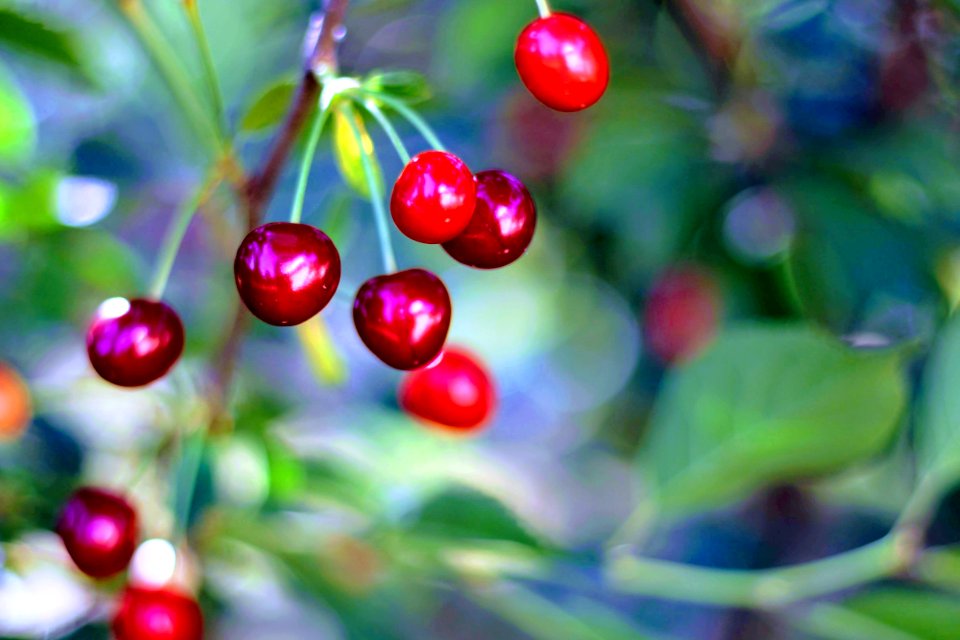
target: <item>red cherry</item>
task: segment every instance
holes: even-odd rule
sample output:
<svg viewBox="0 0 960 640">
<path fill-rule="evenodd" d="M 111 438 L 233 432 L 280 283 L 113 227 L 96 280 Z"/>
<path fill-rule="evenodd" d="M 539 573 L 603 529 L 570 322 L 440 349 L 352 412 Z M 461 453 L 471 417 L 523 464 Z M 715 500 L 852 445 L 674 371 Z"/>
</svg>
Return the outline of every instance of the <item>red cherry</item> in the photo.
<svg viewBox="0 0 960 640">
<path fill-rule="evenodd" d="M 119 608 L 113 620 L 112 631 L 118 640 L 203 640 L 203 619 L 202 612 L 198 604 L 193 598 L 170 589 L 153 589 L 129 587 L 123 593 Z"/>
<path fill-rule="evenodd" d="M 428 424 L 462 433 L 476 432 L 488 423 L 496 404 L 496 394 L 491 375 L 475 356 L 468 351 L 458 347 L 448 347 L 435 364 L 406 374 L 399 390 L 399 402 L 405 411 Z"/>
<path fill-rule="evenodd" d="M 427 151 L 417 155 L 404 167 L 393 188 L 390 205 L 392 217 L 400 231 L 413 240 L 429 244 L 438 244 L 449 240 L 461 233 L 469 222 L 474 210 L 476 199 L 476 184 L 473 175 L 463 161 L 453 154 L 440 151 Z"/>
<path fill-rule="evenodd" d="M 697 267 L 690 265 L 671 268 L 659 277 L 648 294 L 644 316 L 644 334 L 648 347 L 658 359 L 666 363 L 674 363 L 690 359 L 702 350 L 715 334 L 721 311 L 721 299 L 718 286 L 710 274 Z"/>
<path fill-rule="evenodd" d="M 536 223 L 536 209 L 534 201 L 521 181 L 507 172 L 496 170 L 477 173 L 477 204 L 472 218 L 466 229 L 458 236 L 442 245 L 451 257 L 464 264 L 483 269 L 499 268 L 511 263 L 524 253 L 532 240 Z"/>
<path fill-rule="evenodd" d="M 340 256 L 334 244 L 326 234 L 311 225 L 285 222 L 264 224 L 250 232 L 241 243 L 234 262 L 235 280 L 240 297 L 252 313 L 265 322 L 279 326 L 298 325 L 319 313 L 331 300 L 339 284 L 341 273 Z"/>
<path fill-rule="evenodd" d="M 564 13 L 555 13 L 549 16 L 537 19 L 528 25 L 519 36 L 515 51 L 515 60 L 518 72 L 523 83 L 533 95 L 547 106 L 560 111 L 579 111 L 596 103 L 604 93 L 609 81 L 609 62 L 602 42 L 595 32 L 584 22 L 578 18 Z"/>
<path fill-rule="evenodd" d="M 412 370 L 432 362 L 441 352 L 448 332 L 452 313 L 450 297 L 442 281 L 435 275 L 423 269 L 411 269 L 402 272 L 374 277 L 364 283 L 358 291 L 354 305 L 354 320 L 359 336 L 372 353 L 392 367 L 403 370 Z"/>
<path fill-rule="evenodd" d="M 184 345 L 184 328 L 176 312 L 163 302 L 143 299 L 110 298 L 100 305 L 87 332 L 86 340 L 88 355 L 92 366 L 103 379 L 120 386 L 135 387 L 146 385 L 160 378 L 170 370 L 181 355 Z"/>
<path fill-rule="evenodd" d="M 127 567 L 136 548 L 138 537 L 138 523 L 136 513 L 130 504 L 120 495 L 101 489 L 88 487 L 79 489 L 69 498 L 59 518 L 56 529 L 73 561 L 82 572 L 94 578 L 106 578 L 121 572 Z"/>
</svg>

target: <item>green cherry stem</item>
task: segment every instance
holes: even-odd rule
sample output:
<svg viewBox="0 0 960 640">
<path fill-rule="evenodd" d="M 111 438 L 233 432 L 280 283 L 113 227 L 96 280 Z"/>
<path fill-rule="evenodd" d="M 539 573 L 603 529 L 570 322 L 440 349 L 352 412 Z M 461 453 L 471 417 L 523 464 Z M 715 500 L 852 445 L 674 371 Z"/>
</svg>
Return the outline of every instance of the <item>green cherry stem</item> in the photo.
<svg viewBox="0 0 960 640">
<path fill-rule="evenodd" d="M 544 18 L 551 16 L 551 10 L 548 3 L 548 0 L 535 0 L 541 17 Z"/>
<path fill-rule="evenodd" d="M 180 208 L 176 211 L 163 241 L 149 292 L 150 297 L 157 300 L 162 298 L 177 255 L 187 230 L 196 212 L 219 184 L 222 178 L 219 171 L 215 170 L 202 184 L 193 196 L 181 204 Z"/>
<path fill-rule="evenodd" d="M 329 117 L 331 110 L 329 104 L 316 115 L 301 162 L 290 218 L 290 222 L 297 223 L 301 221 L 307 185 L 310 171 L 324 126 Z"/>
<path fill-rule="evenodd" d="M 428 123 L 414 110 L 404 103 L 403 101 L 381 92 L 374 92 L 362 89 L 355 89 L 362 95 L 380 102 L 389 107 L 398 113 L 415 127 L 421 135 L 433 149 L 440 151 L 446 151 L 444 146 Z"/>
<path fill-rule="evenodd" d="M 204 76 L 220 135 L 222 139 L 226 139 L 227 131 L 226 113 L 223 102 L 220 84 L 215 68 L 209 43 L 201 18 L 196 0 L 184 0 L 184 7 L 195 38 L 200 55 Z"/>
<path fill-rule="evenodd" d="M 388 118 L 379 107 L 373 99 L 368 98 L 357 103 L 375 118 L 385 133 L 394 147 L 402 162 L 406 165 L 410 160 L 410 155 L 396 129 Z"/>
<path fill-rule="evenodd" d="M 372 205 L 375 213 L 376 223 L 384 269 L 386 273 L 394 273 L 397 269 L 397 264 L 390 236 L 386 209 L 383 202 L 384 198 L 382 186 L 376 178 L 370 156 L 374 151 L 368 151 L 356 122 L 349 114 L 345 114 L 345 120 L 349 125 L 358 147 L 361 151 L 361 160 Z"/>
</svg>

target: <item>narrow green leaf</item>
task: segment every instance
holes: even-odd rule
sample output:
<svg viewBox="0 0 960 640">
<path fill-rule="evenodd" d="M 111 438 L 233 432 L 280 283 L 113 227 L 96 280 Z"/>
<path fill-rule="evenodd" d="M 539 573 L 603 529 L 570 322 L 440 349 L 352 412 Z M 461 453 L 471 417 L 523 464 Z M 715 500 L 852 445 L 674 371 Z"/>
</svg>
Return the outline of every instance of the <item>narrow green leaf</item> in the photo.
<svg viewBox="0 0 960 640">
<path fill-rule="evenodd" d="M 362 119 L 350 103 L 340 103 L 333 112 L 333 137 L 334 153 L 337 165 L 344 180 L 352 189 L 365 198 L 371 197 L 364 171 L 362 157 L 366 153 L 372 162 L 378 192 L 382 193 L 383 187 L 382 171 L 374 153 L 374 146 Z M 356 128 L 360 131 L 362 143 L 358 143 L 350 124 L 351 118 Z"/>
<path fill-rule="evenodd" d="M 96 85 L 96 79 L 82 59 L 79 46 L 75 36 L 71 32 L 46 24 L 42 17 L 22 14 L 10 7 L 0 7 L 0 46 L 5 46 L 32 57 L 61 66 L 87 83 Z"/>
<path fill-rule="evenodd" d="M 321 315 L 296 326 L 296 333 L 315 378 L 323 385 L 338 385 L 343 383 L 346 379 L 347 374 L 345 362 L 338 352 Z"/>
<path fill-rule="evenodd" d="M 490 496 L 465 487 L 452 487 L 443 490 L 424 503 L 413 525 L 413 530 L 421 534 L 450 539 L 474 539 L 511 541 L 538 548 L 541 544 L 520 522 L 517 516 L 498 500 Z"/>
<path fill-rule="evenodd" d="M 31 106 L 4 67 L 0 64 L 0 165 L 14 165 L 22 162 L 32 155 L 36 142 L 36 122 Z"/>
<path fill-rule="evenodd" d="M 957 391 L 960 380 L 960 316 L 954 315 L 942 331 L 925 372 L 925 393 L 921 407 L 920 419 L 917 426 L 916 446 L 921 473 L 940 475 L 938 483 L 945 486 L 960 476 L 960 395 Z"/>
<path fill-rule="evenodd" d="M 263 90 L 254 100 L 240 120 L 240 131 L 245 132 L 255 132 L 267 130 L 279 124 L 283 119 L 292 101 L 297 88 L 297 80 L 293 78 L 284 78 L 273 83 Z"/>
<path fill-rule="evenodd" d="M 895 629 L 910 635 L 920 640 L 954 640 L 960 637 L 960 600 L 939 593 L 891 587 L 868 591 L 845 602 L 845 607 Z"/>
<path fill-rule="evenodd" d="M 854 350 L 812 329 L 796 326 L 756 326 L 731 330 L 721 335 L 705 355 L 672 372 L 654 410 L 650 438 L 642 458 L 653 483 L 656 501 L 664 512 L 681 513 L 713 507 L 744 497 L 764 485 L 835 472 L 879 453 L 892 440 L 905 404 L 906 392 L 898 354 L 893 352 Z"/>
<path fill-rule="evenodd" d="M 397 71 L 373 72 L 363 82 L 364 89 L 374 92 L 390 94 L 411 103 L 423 102 L 431 97 L 431 91 L 426 78 L 421 74 L 414 71 L 401 70 Z"/>
</svg>

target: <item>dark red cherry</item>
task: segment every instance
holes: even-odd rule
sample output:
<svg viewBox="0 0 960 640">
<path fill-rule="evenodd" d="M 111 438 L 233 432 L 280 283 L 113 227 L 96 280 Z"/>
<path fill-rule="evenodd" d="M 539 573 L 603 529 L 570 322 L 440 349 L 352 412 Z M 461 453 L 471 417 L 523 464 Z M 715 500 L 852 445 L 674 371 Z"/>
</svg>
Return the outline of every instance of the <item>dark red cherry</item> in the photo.
<svg viewBox="0 0 960 640">
<path fill-rule="evenodd" d="M 370 351 L 388 365 L 401 370 L 412 370 L 430 363 L 440 354 L 445 342 L 451 319 L 451 301 L 444 283 L 435 275 L 423 269 L 411 269 L 396 273 L 375 277 L 364 283 L 358 291 L 354 305 L 354 320 L 359 336 Z"/>
<path fill-rule="evenodd" d="M 718 285 L 709 273 L 694 265 L 682 265 L 668 270 L 659 277 L 652 287 L 647 297 L 644 315 L 644 335 L 647 346 L 658 359 L 666 363 L 674 363 L 688 360 L 701 351 L 714 336 L 719 320 L 722 304 Z"/>
<path fill-rule="evenodd" d="M 488 423 L 496 404 L 496 393 L 491 376 L 475 355 L 460 347 L 447 347 L 436 363 L 405 375 L 399 390 L 399 403 L 406 412 L 426 423 L 461 433 L 477 432 Z"/>
<path fill-rule="evenodd" d="M 276 222 L 263 225 L 253 230 L 245 237 L 237 251 L 234 266 L 236 284 L 240 297 L 251 312 L 260 319 L 272 325 L 287 326 L 300 324 L 320 312 L 331 300 L 339 284 L 341 273 L 340 256 L 334 244 L 324 232 L 310 225 L 285 222 Z"/>
<path fill-rule="evenodd" d="M 56 530 L 72 560 L 83 573 L 95 578 L 108 578 L 126 569 L 136 548 L 139 533 L 137 516 L 132 506 L 120 495 L 101 489 L 88 487 L 79 489 L 71 495 L 64 507 L 57 523 Z"/>
<path fill-rule="evenodd" d="M 561 111 L 579 111 L 596 103 L 604 93 L 609 81 L 609 61 L 602 42 L 595 32 L 583 21 L 571 15 L 560 13 L 556 13 L 531 22 L 519 36 L 515 51 L 515 63 L 522 82 L 535 97 L 549 107 Z"/>
<path fill-rule="evenodd" d="M 476 198 L 476 184 L 473 175 L 463 161 L 451 153 L 439 151 L 427 151 L 417 155 L 404 167 L 393 188 L 390 205 L 392 217 L 399 230 L 414 241 L 436 245 L 451 239 L 463 231 L 473 214 Z"/>
<path fill-rule="evenodd" d="M 173 366 L 181 355 L 184 345 L 184 328 L 176 312 L 163 302 L 145 299 L 129 299 L 116 297 L 105 300 L 99 307 L 87 332 L 86 342 L 89 359 L 93 367 L 102 378 L 116 385 L 127 387 L 137 387 L 151 383 L 166 374 Z"/>
<path fill-rule="evenodd" d="M 527 249 L 533 237 L 536 223 L 536 207 L 528 191 L 520 180 L 508 173 L 496 169 L 477 173 L 477 205 L 467 228 L 460 235 L 442 245 L 450 256 L 466 265 L 483 269 L 499 268 L 511 263 L 520 257 Z"/>
<path fill-rule="evenodd" d="M 203 615 L 198 603 L 191 597 L 168 588 L 156 589 L 128 587 L 121 597 L 120 604 L 112 623 L 112 630 L 117 640 L 203 640 Z"/>
</svg>

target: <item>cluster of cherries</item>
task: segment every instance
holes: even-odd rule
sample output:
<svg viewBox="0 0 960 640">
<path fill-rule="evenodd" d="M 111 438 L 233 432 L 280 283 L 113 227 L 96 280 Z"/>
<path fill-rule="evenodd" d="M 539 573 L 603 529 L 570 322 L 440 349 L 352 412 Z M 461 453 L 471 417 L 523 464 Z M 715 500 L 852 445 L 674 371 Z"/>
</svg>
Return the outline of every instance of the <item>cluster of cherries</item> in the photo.
<svg viewBox="0 0 960 640">
<path fill-rule="evenodd" d="M 100 580 L 114 577 L 127 569 L 139 542 L 139 529 L 136 511 L 124 497 L 104 489 L 85 487 L 75 491 L 68 500 L 58 520 L 56 529 L 69 555 L 78 569 L 89 577 Z M 112 621 L 112 631 L 117 640 L 201 640 L 203 636 L 203 618 L 201 608 L 194 598 L 174 587 L 137 586 L 128 584 L 125 588 Z"/>
</svg>

